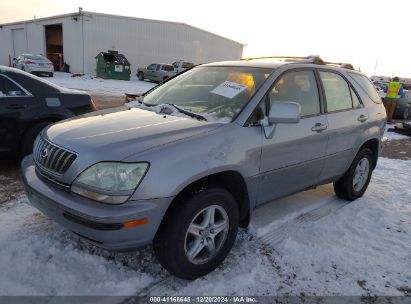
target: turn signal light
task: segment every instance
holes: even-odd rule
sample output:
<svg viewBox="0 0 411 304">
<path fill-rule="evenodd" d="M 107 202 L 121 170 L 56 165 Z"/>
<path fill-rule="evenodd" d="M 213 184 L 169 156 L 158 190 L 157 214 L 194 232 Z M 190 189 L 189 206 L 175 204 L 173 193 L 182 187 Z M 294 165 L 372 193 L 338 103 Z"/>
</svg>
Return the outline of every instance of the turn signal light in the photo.
<svg viewBox="0 0 411 304">
<path fill-rule="evenodd" d="M 123 227 L 126 228 L 130 228 L 138 226 L 140 226 L 148 224 L 148 218 L 144 217 L 146 218 L 143 218 L 131 221 L 125 222 L 123 223 Z"/>
</svg>

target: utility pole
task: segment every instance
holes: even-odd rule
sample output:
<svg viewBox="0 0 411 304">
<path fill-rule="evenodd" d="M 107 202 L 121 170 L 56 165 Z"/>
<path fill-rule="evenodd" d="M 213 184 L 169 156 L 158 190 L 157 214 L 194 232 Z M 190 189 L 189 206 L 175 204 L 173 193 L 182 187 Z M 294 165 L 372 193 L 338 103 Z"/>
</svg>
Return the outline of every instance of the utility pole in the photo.
<svg viewBox="0 0 411 304">
<path fill-rule="evenodd" d="M 378 63 L 378 56 L 376 59 L 374 70 L 374 77 L 376 75 L 376 71 Z"/>
<path fill-rule="evenodd" d="M 85 57 L 84 48 L 84 19 L 83 8 L 81 7 L 79 7 L 79 18 L 81 19 L 81 23 L 82 41 L 82 72 L 84 75 L 85 68 L 85 64 L 84 55 Z"/>
</svg>

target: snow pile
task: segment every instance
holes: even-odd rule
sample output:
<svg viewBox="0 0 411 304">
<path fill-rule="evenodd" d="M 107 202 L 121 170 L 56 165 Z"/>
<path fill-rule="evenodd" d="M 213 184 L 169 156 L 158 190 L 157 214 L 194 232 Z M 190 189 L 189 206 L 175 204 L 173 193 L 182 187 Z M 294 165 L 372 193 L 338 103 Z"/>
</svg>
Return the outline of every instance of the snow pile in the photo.
<svg viewBox="0 0 411 304">
<path fill-rule="evenodd" d="M 153 106 L 147 106 L 143 103 L 139 101 L 135 100 L 125 104 L 125 106 L 129 107 L 130 108 L 138 108 L 154 112 L 160 114 L 172 115 L 173 116 L 189 118 L 194 118 L 181 112 L 175 107 L 173 105 L 167 104 L 160 104 Z M 198 114 L 201 116 L 205 118 L 209 122 L 226 123 L 230 123 L 231 119 L 227 117 L 219 118 L 217 117 L 215 113 L 210 113 L 212 114 Z"/>
<path fill-rule="evenodd" d="M 92 94 L 105 95 L 124 95 L 124 93 L 143 93 L 156 86 L 157 84 L 151 82 L 141 81 L 133 77 L 128 81 L 118 80 L 104 79 L 89 75 L 85 75 L 76 77 L 71 77 L 72 74 L 60 72 L 55 72 L 54 77 L 48 78 L 46 79 L 53 83 L 66 88 L 83 90 Z"/>
<path fill-rule="evenodd" d="M 1 229 L 0 240 L 0 266 L 2 270 L 0 274 L 0 295 L 132 295 L 136 288 L 144 287 L 152 281 L 151 277 L 143 273 L 124 266 L 117 262 L 91 253 L 71 236 L 29 205 L 26 198 L 22 197 L 5 205 L 1 205 L 0 212 L 0 225 Z"/>
<path fill-rule="evenodd" d="M 53 223 L 31 206 L 25 197 L 0 205 L 0 295 L 175 295 L 319 295 L 404 295 L 404 290 L 409 290 L 411 286 L 411 204 L 410 171 L 411 161 L 392 160 L 381 158 L 375 171 L 368 190 L 362 198 L 350 203 L 333 196 L 331 191 L 318 195 L 312 195 L 324 190 L 311 190 L 265 205 L 274 206 L 284 200 L 289 204 L 300 206 L 303 199 L 311 200 L 315 210 L 305 207 L 298 216 L 295 208 L 280 218 L 269 219 L 254 218 L 250 230 L 241 230 L 233 249 L 224 263 L 215 271 L 192 282 L 180 280 L 168 275 L 157 263 L 149 247 L 136 253 L 120 254 L 110 253 L 79 241 Z M 329 206 L 338 206 L 322 216 L 313 216 L 314 211 Z M 284 235 L 274 243 L 267 242 L 266 236 L 275 233 Z M 283 231 L 277 227 L 286 227 Z"/>
</svg>

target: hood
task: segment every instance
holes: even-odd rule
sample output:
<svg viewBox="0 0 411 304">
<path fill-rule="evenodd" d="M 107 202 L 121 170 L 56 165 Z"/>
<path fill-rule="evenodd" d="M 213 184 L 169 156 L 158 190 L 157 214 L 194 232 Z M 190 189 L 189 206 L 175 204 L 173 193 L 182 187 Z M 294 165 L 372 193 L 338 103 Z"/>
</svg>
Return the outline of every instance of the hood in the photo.
<svg viewBox="0 0 411 304">
<path fill-rule="evenodd" d="M 218 123 L 203 122 L 190 118 L 170 116 L 136 108 L 119 107 L 121 108 L 109 109 L 100 111 L 80 116 L 54 124 L 49 127 L 44 131 L 43 136 L 52 142 L 56 144 L 78 153 L 81 158 L 82 156 L 102 160 L 112 160 L 117 161 L 154 147 L 210 131 L 222 125 Z"/>
</svg>

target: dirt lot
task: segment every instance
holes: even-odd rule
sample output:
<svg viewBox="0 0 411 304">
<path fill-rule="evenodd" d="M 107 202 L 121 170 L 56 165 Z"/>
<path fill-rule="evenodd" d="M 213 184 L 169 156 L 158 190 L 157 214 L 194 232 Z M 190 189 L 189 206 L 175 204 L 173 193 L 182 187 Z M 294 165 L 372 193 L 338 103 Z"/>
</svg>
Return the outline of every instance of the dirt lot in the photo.
<svg viewBox="0 0 411 304">
<path fill-rule="evenodd" d="M 124 96 L 104 95 L 91 95 L 92 98 L 95 102 L 98 108 L 99 109 L 103 109 L 118 106 L 123 105 L 125 101 L 125 97 Z"/>
</svg>

